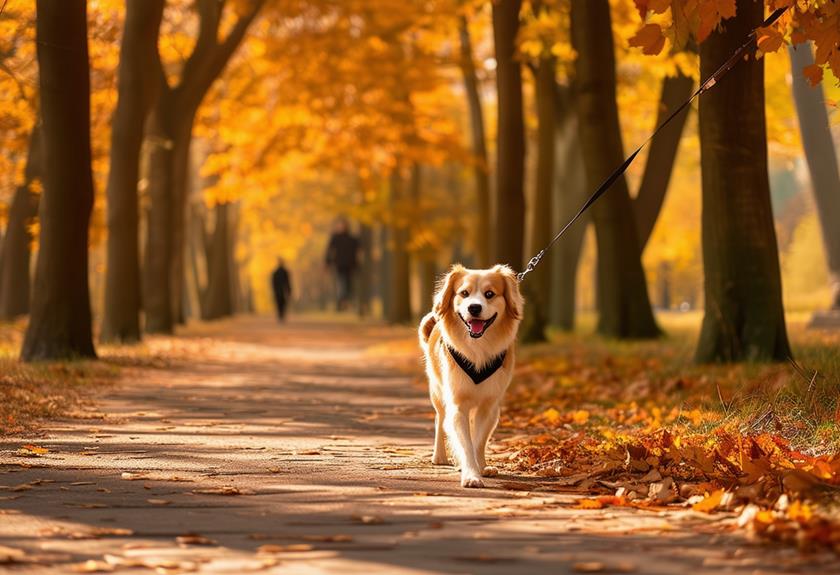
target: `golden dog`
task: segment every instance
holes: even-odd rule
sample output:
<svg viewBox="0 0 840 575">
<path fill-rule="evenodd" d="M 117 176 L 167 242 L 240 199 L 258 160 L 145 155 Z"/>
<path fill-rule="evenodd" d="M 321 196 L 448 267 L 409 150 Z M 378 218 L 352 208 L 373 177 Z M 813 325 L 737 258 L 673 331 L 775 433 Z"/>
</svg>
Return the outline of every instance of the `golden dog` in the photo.
<svg viewBox="0 0 840 575">
<path fill-rule="evenodd" d="M 496 474 L 495 468 L 486 466 L 485 453 L 487 443 L 498 422 L 502 398 L 511 380 L 514 364 L 514 343 L 522 315 L 524 302 L 519 290 L 516 275 L 508 266 L 498 265 L 488 270 L 471 270 L 455 264 L 441 282 L 435 295 L 433 310 L 421 320 L 419 331 L 420 343 L 425 355 L 431 401 L 436 413 L 433 464 L 448 465 L 445 436 L 460 463 L 462 487 L 484 487 L 481 477 Z"/>
</svg>

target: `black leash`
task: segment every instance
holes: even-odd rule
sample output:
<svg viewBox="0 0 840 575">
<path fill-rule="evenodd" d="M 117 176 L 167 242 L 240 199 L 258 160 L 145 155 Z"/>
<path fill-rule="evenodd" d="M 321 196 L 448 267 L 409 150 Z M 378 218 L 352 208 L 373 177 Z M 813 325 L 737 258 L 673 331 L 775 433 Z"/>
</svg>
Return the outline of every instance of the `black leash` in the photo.
<svg viewBox="0 0 840 575">
<path fill-rule="evenodd" d="M 753 30 L 744 44 L 734 52 L 732 56 L 709 77 L 700 86 L 692 95 L 669 115 L 654 131 L 597 189 L 586 201 L 574 216 L 552 239 L 545 247 L 529 260 L 526 269 L 516 275 L 519 282 L 523 281 L 527 274 L 533 271 L 541 261 L 545 254 L 582 215 L 589 208 L 609 189 L 616 180 L 624 174 L 640 152 L 658 133 L 699 96 L 714 86 L 725 74 L 730 71 L 753 45 L 756 41 L 756 30 Z M 771 26 L 789 7 L 783 7 L 776 10 L 767 17 L 761 27 Z"/>
</svg>

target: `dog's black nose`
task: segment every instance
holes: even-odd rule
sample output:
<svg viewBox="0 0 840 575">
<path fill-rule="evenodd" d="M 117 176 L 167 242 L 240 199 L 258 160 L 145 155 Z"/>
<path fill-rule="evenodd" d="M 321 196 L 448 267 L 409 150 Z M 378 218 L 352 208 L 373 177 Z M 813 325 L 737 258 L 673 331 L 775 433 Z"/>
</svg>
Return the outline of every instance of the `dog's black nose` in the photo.
<svg viewBox="0 0 840 575">
<path fill-rule="evenodd" d="M 476 317 L 481 315 L 482 310 L 482 306 L 479 304 L 472 304 L 468 306 L 468 310 L 471 315 Z"/>
</svg>

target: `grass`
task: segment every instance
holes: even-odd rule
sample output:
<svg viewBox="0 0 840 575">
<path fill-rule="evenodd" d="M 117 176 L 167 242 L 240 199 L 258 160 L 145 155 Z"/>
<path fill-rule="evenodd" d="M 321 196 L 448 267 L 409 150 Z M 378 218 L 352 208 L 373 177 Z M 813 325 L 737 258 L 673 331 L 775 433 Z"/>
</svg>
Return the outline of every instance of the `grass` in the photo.
<svg viewBox="0 0 840 575">
<path fill-rule="evenodd" d="M 658 340 L 634 342 L 608 340 L 592 334 L 594 318 L 583 316 L 581 330 L 574 334 L 554 333 L 550 343 L 524 347 L 521 363 L 525 372 L 526 386 L 518 391 L 514 388 L 512 407 L 534 412 L 553 406 L 559 410 L 589 410 L 594 423 L 610 424 L 629 431 L 666 424 L 705 434 L 722 427 L 743 434 L 770 432 L 789 441 L 792 447 L 814 455 L 838 452 L 840 443 L 840 334 L 807 330 L 805 316 L 794 314 L 787 321 L 795 362 L 774 364 L 750 363 L 730 365 L 699 365 L 693 362 L 693 353 L 701 318 L 699 313 L 669 314 L 658 317 L 666 335 Z M 535 384 L 540 392 L 533 394 Z"/>
</svg>

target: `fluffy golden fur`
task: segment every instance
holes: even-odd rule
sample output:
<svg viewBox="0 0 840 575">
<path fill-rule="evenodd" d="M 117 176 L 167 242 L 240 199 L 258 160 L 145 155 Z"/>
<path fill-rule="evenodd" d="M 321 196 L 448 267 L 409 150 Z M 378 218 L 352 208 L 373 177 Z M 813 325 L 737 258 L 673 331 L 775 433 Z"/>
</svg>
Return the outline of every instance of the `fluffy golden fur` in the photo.
<svg viewBox="0 0 840 575">
<path fill-rule="evenodd" d="M 524 302 L 519 290 L 515 273 L 508 266 L 498 265 L 486 270 L 471 270 L 455 264 L 439 284 L 434 300 L 433 310 L 422 319 L 419 328 L 419 339 L 425 356 L 431 401 L 436 413 L 433 464 L 447 465 L 446 437 L 460 465 L 462 487 L 483 487 L 482 476 L 494 475 L 495 469 L 486 465 L 485 457 L 486 445 L 498 422 L 502 398 L 511 380 L 514 364 L 514 343 L 523 311 Z M 447 346 L 458 352 L 480 370 L 506 351 L 505 357 L 500 369 L 477 385 L 454 360 Z"/>
</svg>

